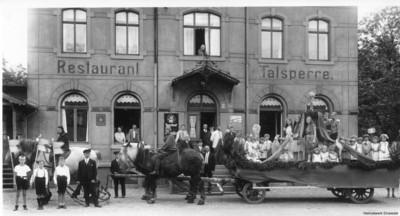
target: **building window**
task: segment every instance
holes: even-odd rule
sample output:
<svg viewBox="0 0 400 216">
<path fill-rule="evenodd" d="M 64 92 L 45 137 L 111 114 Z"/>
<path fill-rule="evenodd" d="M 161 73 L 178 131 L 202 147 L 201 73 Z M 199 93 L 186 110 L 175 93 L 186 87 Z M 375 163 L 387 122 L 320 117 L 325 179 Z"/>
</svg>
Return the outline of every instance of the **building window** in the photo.
<svg viewBox="0 0 400 216">
<path fill-rule="evenodd" d="M 86 11 L 82 9 L 66 9 L 62 11 L 62 24 L 63 38 L 62 42 L 64 47 L 62 48 L 63 52 L 72 53 L 87 53 L 87 18 Z"/>
<path fill-rule="evenodd" d="M 281 19 L 269 17 L 270 18 L 266 18 L 262 19 L 262 30 L 261 34 L 262 40 L 261 39 L 262 47 L 262 58 L 277 59 L 282 59 L 283 47 L 283 22 Z"/>
<path fill-rule="evenodd" d="M 329 38 L 329 23 L 326 21 L 318 19 L 313 19 L 315 20 L 310 20 L 308 24 L 308 51 L 309 59 L 312 60 L 328 60 L 329 58 L 329 48 L 328 44 Z"/>
<path fill-rule="evenodd" d="M 88 118 L 87 120 L 88 114 L 88 103 L 85 97 L 77 93 L 73 93 L 66 96 L 63 100 L 61 104 L 61 115 L 62 125 L 66 132 L 68 133 L 70 141 L 77 142 L 88 142 Z"/>
<path fill-rule="evenodd" d="M 221 56 L 221 21 L 219 16 L 210 13 L 200 12 L 195 12 L 184 15 L 184 55 L 203 55 L 201 50 L 201 46 L 204 45 L 206 55 L 215 56 Z"/>
<path fill-rule="evenodd" d="M 119 11 L 115 13 L 115 50 L 116 54 L 129 55 L 139 55 L 139 17 L 138 13 L 130 11 Z"/>
</svg>

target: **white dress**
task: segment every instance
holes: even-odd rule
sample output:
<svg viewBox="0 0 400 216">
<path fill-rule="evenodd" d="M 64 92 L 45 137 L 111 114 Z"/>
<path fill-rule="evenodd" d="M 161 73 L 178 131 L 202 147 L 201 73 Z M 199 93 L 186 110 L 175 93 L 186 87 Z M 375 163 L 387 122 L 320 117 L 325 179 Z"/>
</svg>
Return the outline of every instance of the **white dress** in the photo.
<svg viewBox="0 0 400 216">
<path fill-rule="evenodd" d="M 371 157 L 374 161 L 378 161 L 379 159 L 380 147 L 380 143 L 371 143 Z"/>
<path fill-rule="evenodd" d="M 379 157 L 379 159 L 380 161 L 391 160 L 389 150 L 389 143 L 386 141 L 382 141 L 381 143 L 380 141 Z"/>
<path fill-rule="evenodd" d="M 329 152 L 322 152 L 320 153 L 321 157 L 321 161 L 325 163 L 325 162 L 329 161 Z"/>
<path fill-rule="evenodd" d="M 322 158 L 320 153 L 318 154 L 313 153 L 312 156 L 312 162 L 315 163 L 321 163 L 322 162 Z"/>
</svg>

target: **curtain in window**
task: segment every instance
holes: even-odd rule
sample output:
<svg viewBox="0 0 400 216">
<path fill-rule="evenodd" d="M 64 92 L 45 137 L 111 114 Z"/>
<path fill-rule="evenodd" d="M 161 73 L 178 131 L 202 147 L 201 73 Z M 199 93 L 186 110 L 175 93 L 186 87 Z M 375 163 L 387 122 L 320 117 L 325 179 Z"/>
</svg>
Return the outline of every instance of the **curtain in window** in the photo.
<svg viewBox="0 0 400 216">
<path fill-rule="evenodd" d="M 64 108 L 63 110 L 62 108 L 61 113 L 62 117 L 61 115 L 62 126 L 67 134 L 68 130 L 67 132 L 67 127 L 66 112 Z"/>
<path fill-rule="evenodd" d="M 185 28 L 184 31 L 184 54 L 187 55 L 194 55 L 194 29 L 190 28 Z"/>
</svg>

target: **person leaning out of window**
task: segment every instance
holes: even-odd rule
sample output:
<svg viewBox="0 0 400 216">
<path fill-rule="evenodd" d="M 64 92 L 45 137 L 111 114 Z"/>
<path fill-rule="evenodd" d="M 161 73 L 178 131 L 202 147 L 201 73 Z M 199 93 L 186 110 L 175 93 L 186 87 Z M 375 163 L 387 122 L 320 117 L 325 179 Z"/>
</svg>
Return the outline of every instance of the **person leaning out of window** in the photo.
<svg viewBox="0 0 400 216">
<path fill-rule="evenodd" d="M 123 132 L 121 127 L 117 127 L 117 130 L 114 135 L 116 145 L 117 144 L 121 144 L 121 145 L 126 143 L 126 138 L 124 132 Z"/>
</svg>

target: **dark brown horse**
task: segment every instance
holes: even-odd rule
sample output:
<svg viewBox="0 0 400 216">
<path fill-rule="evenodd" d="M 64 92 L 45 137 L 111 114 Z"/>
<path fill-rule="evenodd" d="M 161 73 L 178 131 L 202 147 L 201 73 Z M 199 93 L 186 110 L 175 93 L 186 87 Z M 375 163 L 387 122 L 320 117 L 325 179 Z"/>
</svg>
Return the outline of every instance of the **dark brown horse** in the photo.
<svg viewBox="0 0 400 216">
<path fill-rule="evenodd" d="M 168 156 L 161 161 L 160 176 L 148 174 L 154 170 L 156 151 L 145 148 L 143 144 L 139 144 L 137 155 L 134 161 L 135 166 L 137 170 L 145 174 L 144 184 L 145 194 L 142 198 L 151 204 L 155 203 L 156 195 L 156 189 L 157 185 L 156 182 L 158 178 L 176 179 L 176 177 L 182 174 L 186 176 L 190 176 L 190 188 L 187 197 L 187 203 L 193 203 L 196 198 L 197 193 L 199 190 L 201 198 L 198 202 L 199 205 L 204 204 L 205 197 L 204 184 L 201 179 L 201 173 L 203 165 L 203 158 L 199 152 L 191 148 L 184 142 L 178 142 L 178 151 Z"/>
</svg>

